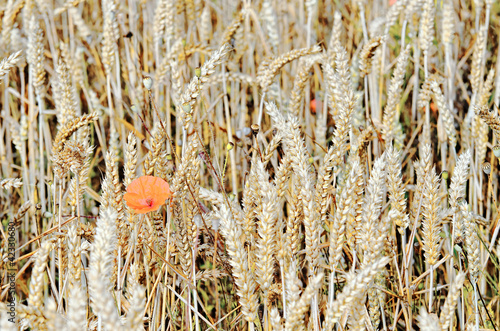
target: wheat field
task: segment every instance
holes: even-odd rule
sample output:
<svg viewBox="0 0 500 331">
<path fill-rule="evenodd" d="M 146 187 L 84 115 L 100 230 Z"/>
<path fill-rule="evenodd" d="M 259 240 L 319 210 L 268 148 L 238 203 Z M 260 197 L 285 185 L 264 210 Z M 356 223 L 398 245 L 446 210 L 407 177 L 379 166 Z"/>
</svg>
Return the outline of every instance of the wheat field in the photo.
<svg viewBox="0 0 500 331">
<path fill-rule="evenodd" d="M 497 106 L 500 100 L 500 4 L 492 0 L 282 0 L 34 0 L 4 0 L 0 2 L 0 218 L 0 330 L 8 330 L 400 330 L 500 330 L 500 224 L 499 201 L 500 118 Z"/>
</svg>

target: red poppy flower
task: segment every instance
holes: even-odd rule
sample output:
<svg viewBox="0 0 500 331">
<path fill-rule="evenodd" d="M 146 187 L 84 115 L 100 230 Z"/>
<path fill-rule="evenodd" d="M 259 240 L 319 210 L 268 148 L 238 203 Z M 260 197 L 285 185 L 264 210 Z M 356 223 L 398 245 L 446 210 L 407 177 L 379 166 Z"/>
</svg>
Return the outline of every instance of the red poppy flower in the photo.
<svg viewBox="0 0 500 331">
<path fill-rule="evenodd" d="M 316 114 L 316 110 L 317 104 L 316 99 L 314 99 L 310 101 L 310 109 L 312 114 Z"/>
<path fill-rule="evenodd" d="M 135 213 L 142 214 L 152 211 L 158 210 L 165 202 L 165 201 L 171 197 L 171 192 L 169 188 L 169 184 L 161 178 L 152 176 L 141 176 L 130 183 L 127 188 L 127 193 L 124 194 L 124 198 L 127 204 Z"/>
</svg>

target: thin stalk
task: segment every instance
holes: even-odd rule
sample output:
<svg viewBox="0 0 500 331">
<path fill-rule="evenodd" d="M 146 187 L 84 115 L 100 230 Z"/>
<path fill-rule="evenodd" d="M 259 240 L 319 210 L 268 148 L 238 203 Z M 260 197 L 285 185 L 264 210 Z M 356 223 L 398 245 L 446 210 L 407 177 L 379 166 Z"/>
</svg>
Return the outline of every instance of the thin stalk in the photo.
<svg viewBox="0 0 500 331">
<path fill-rule="evenodd" d="M 331 305 L 333 303 L 334 299 L 334 287 L 335 273 L 335 269 L 332 265 L 332 270 L 330 274 L 329 286 L 328 299 L 328 303 Z"/>
<path fill-rule="evenodd" d="M 420 59 L 420 49 L 417 44 L 416 46 L 415 44 L 414 55 L 414 83 L 413 90 L 412 111 L 412 121 L 416 121 L 417 111 L 418 92 L 419 90 L 419 81 Z"/>
<path fill-rule="evenodd" d="M 192 272 L 191 270 L 192 276 L 193 286 L 192 291 L 193 299 L 193 303 L 195 319 L 195 325 L 196 331 L 200 330 L 199 316 L 198 309 L 198 300 L 196 286 L 196 274 L 195 265 L 196 267 L 195 261 L 197 253 L 198 242 L 199 230 L 197 226 L 196 233 L 196 238 L 194 246 L 192 249 Z"/>
<path fill-rule="evenodd" d="M 37 94 L 36 97 L 39 109 L 38 115 L 39 123 L 39 169 L 39 176 L 38 180 L 39 188 L 40 202 L 42 209 L 41 208 L 42 216 L 46 209 L 45 184 L 45 171 L 44 142 L 43 135 L 44 129 L 43 131 L 44 124 L 43 120 L 44 108 L 44 104 L 41 96 Z"/>
<path fill-rule="evenodd" d="M 109 75 L 107 76 L 106 77 L 106 89 L 107 93 L 108 105 L 110 113 L 110 126 L 111 132 L 115 131 L 114 116 L 114 112 L 112 99 L 111 92 L 111 79 Z M 107 151 L 104 150 L 104 145 L 103 148 L 103 153 Z"/>
<path fill-rule="evenodd" d="M 383 92 L 384 82 L 385 59 L 386 50 L 387 46 L 387 41 L 384 39 L 382 43 L 382 50 L 381 63 L 379 77 L 379 90 L 378 95 L 382 97 Z M 382 110 L 382 98 L 380 97 L 378 101 L 378 108 Z M 404 50 L 403 48 L 402 51 Z"/>
<path fill-rule="evenodd" d="M 478 301 L 478 296 L 477 283 L 475 280 L 473 283 L 474 291 L 474 295 L 475 301 L 474 299 L 475 313 L 475 330 L 478 331 L 479 331 L 479 320 Z"/>
<path fill-rule="evenodd" d="M 263 115 L 263 111 L 264 101 L 266 93 L 264 92 L 261 97 L 260 103 L 259 106 L 259 110 L 257 123 L 259 126 L 260 128 L 261 124 Z"/>
<path fill-rule="evenodd" d="M 382 301 L 379 301 L 379 308 L 381 312 L 381 316 L 383 328 L 385 330 L 387 330 L 387 324 L 385 315 L 384 310 L 382 303 Z"/>
<path fill-rule="evenodd" d="M 282 296 L 283 314 L 285 321 L 287 317 L 288 316 L 287 312 L 286 303 L 286 297 L 285 276 L 284 265 L 283 267 L 284 262 L 283 260 L 283 263 L 280 263 L 280 269 L 282 285 Z"/>
<path fill-rule="evenodd" d="M 425 122 L 428 128 L 430 128 L 430 107 L 429 103 L 426 104 L 425 113 Z M 424 57 L 424 75 L 426 81 L 428 78 L 428 52 L 425 52 Z M 430 140 L 430 137 L 423 137 L 425 138 L 429 138 Z"/>
<path fill-rule="evenodd" d="M 432 312 L 433 296 L 434 291 L 433 286 L 433 273 L 434 273 L 433 269 L 433 265 L 430 265 L 430 270 L 429 274 L 430 280 L 429 295 L 429 299 L 428 310 L 430 314 Z"/>
<path fill-rule="evenodd" d="M 401 50 L 402 52 L 405 48 L 405 43 L 406 31 L 408 23 L 407 19 L 406 21 L 405 19 L 402 26 L 401 39 Z"/>
<path fill-rule="evenodd" d="M 117 287 L 116 291 L 117 301 L 118 311 L 121 311 L 121 291 L 122 291 L 121 287 L 121 283 L 119 275 L 120 275 L 120 271 L 122 266 L 122 261 L 121 254 L 122 256 L 121 248 L 122 250 L 121 245 L 119 245 L 117 251 L 117 259 L 118 257 L 117 266 Z"/>
<path fill-rule="evenodd" d="M 234 144 L 232 132 L 231 116 L 229 110 L 229 103 L 226 83 L 225 66 L 223 63 L 222 68 L 223 75 L 223 79 L 224 105 L 224 109 L 225 113 L 227 130 L 228 138 L 228 142 Z M 229 151 L 229 155 L 231 160 L 231 166 L 232 188 L 232 193 L 237 197 L 238 191 L 238 186 L 236 165 L 236 161 L 235 148 L 233 148 Z M 261 105 L 262 108 L 262 102 Z"/>
</svg>

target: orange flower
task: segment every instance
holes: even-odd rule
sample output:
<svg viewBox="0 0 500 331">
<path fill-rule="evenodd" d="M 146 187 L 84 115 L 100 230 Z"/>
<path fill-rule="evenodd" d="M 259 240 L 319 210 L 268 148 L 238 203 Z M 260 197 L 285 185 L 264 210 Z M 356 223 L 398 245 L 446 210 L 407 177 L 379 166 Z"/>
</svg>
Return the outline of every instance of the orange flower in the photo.
<svg viewBox="0 0 500 331">
<path fill-rule="evenodd" d="M 316 114 L 316 110 L 317 104 L 316 99 L 314 99 L 310 101 L 310 109 L 312 114 Z"/>
<path fill-rule="evenodd" d="M 141 176 L 130 183 L 127 188 L 127 193 L 124 194 L 124 198 L 127 204 L 135 213 L 142 214 L 152 211 L 158 210 L 165 202 L 165 201 L 171 197 L 171 192 L 169 188 L 169 184 L 161 178 L 152 176 Z"/>
</svg>

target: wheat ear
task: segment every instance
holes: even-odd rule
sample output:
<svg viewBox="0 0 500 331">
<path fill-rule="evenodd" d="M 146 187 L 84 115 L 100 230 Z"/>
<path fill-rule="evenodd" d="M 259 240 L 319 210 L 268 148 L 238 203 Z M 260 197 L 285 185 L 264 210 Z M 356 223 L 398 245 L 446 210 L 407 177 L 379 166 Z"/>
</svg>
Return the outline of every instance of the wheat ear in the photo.
<svg viewBox="0 0 500 331">
<path fill-rule="evenodd" d="M 435 100 L 439 110 L 442 117 L 445 128 L 451 147 L 455 148 L 457 141 L 457 134 L 455 129 L 453 116 L 449 108 L 448 104 L 447 104 L 437 81 L 431 81 L 431 86 Z"/>
<path fill-rule="evenodd" d="M 386 230 L 384 225 L 378 222 L 381 212 L 382 204 L 385 199 L 385 187 L 386 173 L 384 169 L 385 165 L 385 155 L 384 155 L 375 160 L 370 178 L 366 187 L 366 191 L 363 211 L 361 239 L 361 248 L 364 253 L 364 257 L 363 264 L 370 264 L 376 260 L 381 251 L 385 236 L 387 236 Z"/>
<path fill-rule="evenodd" d="M 489 110 L 487 106 L 481 106 L 483 107 L 478 107 L 478 114 L 481 118 L 492 130 L 498 142 L 499 140 L 500 142 L 500 117 L 491 110 Z"/>
<path fill-rule="evenodd" d="M 239 302 L 242 308 L 242 312 L 248 322 L 252 324 L 257 316 L 258 301 L 256 289 L 257 286 L 253 274 L 249 268 L 247 252 L 243 242 L 241 240 L 243 233 L 239 225 L 235 223 L 226 206 L 222 205 L 220 209 L 221 227 L 221 231 L 226 239 L 227 248 L 237 287 L 237 293 L 240 298 Z"/>
<path fill-rule="evenodd" d="M 395 135 L 395 123 L 397 119 L 397 107 L 400 100 L 406 67 L 408 61 L 410 48 L 409 44 L 404 51 L 399 55 L 394 73 L 391 82 L 388 93 L 388 99 L 387 104 L 384 109 L 383 120 L 383 136 L 385 141 L 390 143 Z"/>
<path fill-rule="evenodd" d="M 85 126 L 98 118 L 97 113 L 93 113 L 81 116 L 73 119 L 69 121 L 63 126 L 59 130 L 53 142 L 52 146 L 52 156 L 62 151 L 64 146 L 64 142 L 75 132 L 81 127 Z"/>
<path fill-rule="evenodd" d="M 409 217 L 406 211 L 406 206 L 405 191 L 402 179 L 401 170 L 401 153 L 391 146 L 386 151 L 387 159 L 387 186 L 389 194 L 389 200 L 391 204 L 391 210 L 396 211 L 396 218 L 394 219 L 400 233 L 404 233 L 410 222 Z"/>
<path fill-rule="evenodd" d="M 22 180 L 19 178 L 7 178 L 0 181 L 0 188 L 3 189 L 8 190 L 12 188 L 18 188 L 22 186 L 23 184 Z"/>
<path fill-rule="evenodd" d="M 269 63 L 261 64 L 261 68 L 258 69 L 261 74 L 257 78 L 260 84 L 263 94 L 267 92 L 271 84 L 273 79 L 281 68 L 288 63 L 306 55 L 316 54 L 321 52 L 321 47 L 317 45 L 310 48 L 305 48 L 292 50 L 284 54 L 273 59 Z"/>
<path fill-rule="evenodd" d="M 352 281 L 348 282 L 341 293 L 337 296 L 337 299 L 329 306 L 325 318 L 324 329 L 328 331 L 332 329 L 335 323 L 337 323 L 345 310 L 351 308 L 354 302 L 365 295 L 367 286 L 374 280 L 375 275 L 379 273 L 385 265 L 389 262 L 389 258 L 385 257 L 367 265 L 357 273 L 355 277 L 351 277 Z"/>
<path fill-rule="evenodd" d="M 320 224 L 324 223 L 326 219 L 326 212 L 328 209 L 328 192 L 332 176 L 332 170 L 342 162 L 342 157 L 349 148 L 347 142 L 351 130 L 352 116 L 356 99 L 351 85 L 350 74 L 348 70 L 348 64 L 347 53 L 343 47 L 337 44 L 336 51 L 336 59 L 337 75 L 340 82 L 336 85 L 335 100 L 336 104 L 339 108 L 338 117 L 336 121 L 337 125 L 332 138 L 332 145 L 324 156 L 324 161 L 318 172 L 318 180 L 316 184 L 315 194 L 316 198 L 318 211 L 320 214 Z"/>
<path fill-rule="evenodd" d="M 310 277 L 310 282 L 300 297 L 299 301 L 293 302 L 290 306 L 290 315 L 286 318 L 285 330 L 297 330 L 304 329 L 304 321 L 303 316 L 309 309 L 312 300 L 317 291 L 321 287 L 323 278 L 323 274 L 319 274 L 311 278 Z"/>
<path fill-rule="evenodd" d="M 76 225 L 71 225 L 68 229 L 67 235 L 68 259 L 68 271 L 69 289 L 68 297 L 69 295 L 67 316 L 68 320 L 68 329 L 72 331 L 76 331 L 84 329 L 87 327 L 86 311 L 87 302 L 87 298 L 81 282 L 81 277 L 82 267 L 80 255 L 82 251 L 77 234 L 77 229 Z"/>
<path fill-rule="evenodd" d="M 10 69 L 14 68 L 17 63 L 20 59 L 21 58 L 20 56 L 22 51 L 18 51 L 3 59 L 0 63 L 0 79 L 10 71 Z"/>
<path fill-rule="evenodd" d="M 460 155 L 451 178 L 451 182 L 449 190 L 449 201 L 450 207 L 454 208 L 454 209 L 458 208 L 458 200 L 461 198 L 465 198 L 466 183 L 468 179 L 469 173 L 469 166 L 471 159 L 471 150 L 467 150 Z"/>
<path fill-rule="evenodd" d="M 55 245 L 54 240 L 45 240 L 41 245 L 35 257 L 35 261 L 32 273 L 30 285 L 29 290 L 29 295 L 28 302 L 30 306 L 35 308 L 42 309 L 43 303 L 44 274 L 44 271 L 47 265 L 49 254 Z"/>
<path fill-rule="evenodd" d="M 256 269 L 257 279 L 264 293 L 267 293 L 272 283 L 274 274 L 274 267 L 277 247 L 276 246 L 276 237 L 277 233 L 275 224 L 277 223 L 278 219 L 277 211 L 278 207 L 278 199 L 276 189 L 269 182 L 268 174 L 266 173 L 262 162 L 257 160 L 256 168 L 258 184 L 262 193 L 261 206 L 258 210 L 257 216 L 258 220 L 258 230 L 259 240 L 257 241 L 256 264 Z"/>
<path fill-rule="evenodd" d="M 421 307 L 420 312 L 420 313 L 416 318 L 421 331 L 440 331 L 441 329 L 439 325 L 439 320 L 437 315 L 433 313 L 429 313 L 424 307 Z"/>
<path fill-rule="evenodd" d="M 360 54 L 360 63 L 359 67 L 361 78 L 362 78 L 369 74 L 371 70 L 372 64 L 372 60 L 378 47 L 384 42 L 384 38 L 382 36 L 378 36 L 373 38 L 365 45 L 363 47 Z"/>
<path fill-rule="evenodd" d="M 463 272 L 459 272 L 456 276 L 455 280 L 451 286 L 444 304 L 441 310 L 439 321 L 441 326 L 441 330 L 444 331 L 449 330 L 452 320 L 457 302 L 458 299 L 461 293 L 460 291 L 464 283 L 466 274 Z"/>
<path fill-rule="evenodd" d="M 88 283 L 92 308 L 101 321 L 103 326 L 107 329 L 112 330 L 121 330 L 121 322 L 115 305 L 115 301 L 111 293 L 112 284 L 110 280 L 112 272 L 113 260 L 117 237 L 116 233 L 117 231 L 116 223 L 118 215 L 116 211 L 111 208 L 107 208 L 102 211 L 97 222 L 96 232 L 91 249 L 88 276 Z"/>
<path fill-rule="evenodd" d="M 126 325 L 128 330 L 135 331 L 144 331 L 144 324 L 143 317 L 146 306 L 146 302 L 145 291 L 144 287 L 139 284 L 137 279 L 138 277 L 138 268 L 136 264 L 132 264 L 130 268 L 130 276 L 128 280 L 127 292 L 129 293 L 130 307 L 127 316 L 127 321 Z"/>
<path fill-rule="evenodd" d="M 435 172 L 435 168 L 432 168 L 431 172 L 427 174 L 423 193 L 424 197 L 424 201 L 422 205 L 423 209 L 423 245 L 424 255 L 428 264 L 432 266 L 437 262 L 439 254 L 440 237 L 439 235 L 441 231 L 440 220 L 438 216 L 438 211 L 439 203 L 438 199 L 439 179 Z"/>
</svg>

